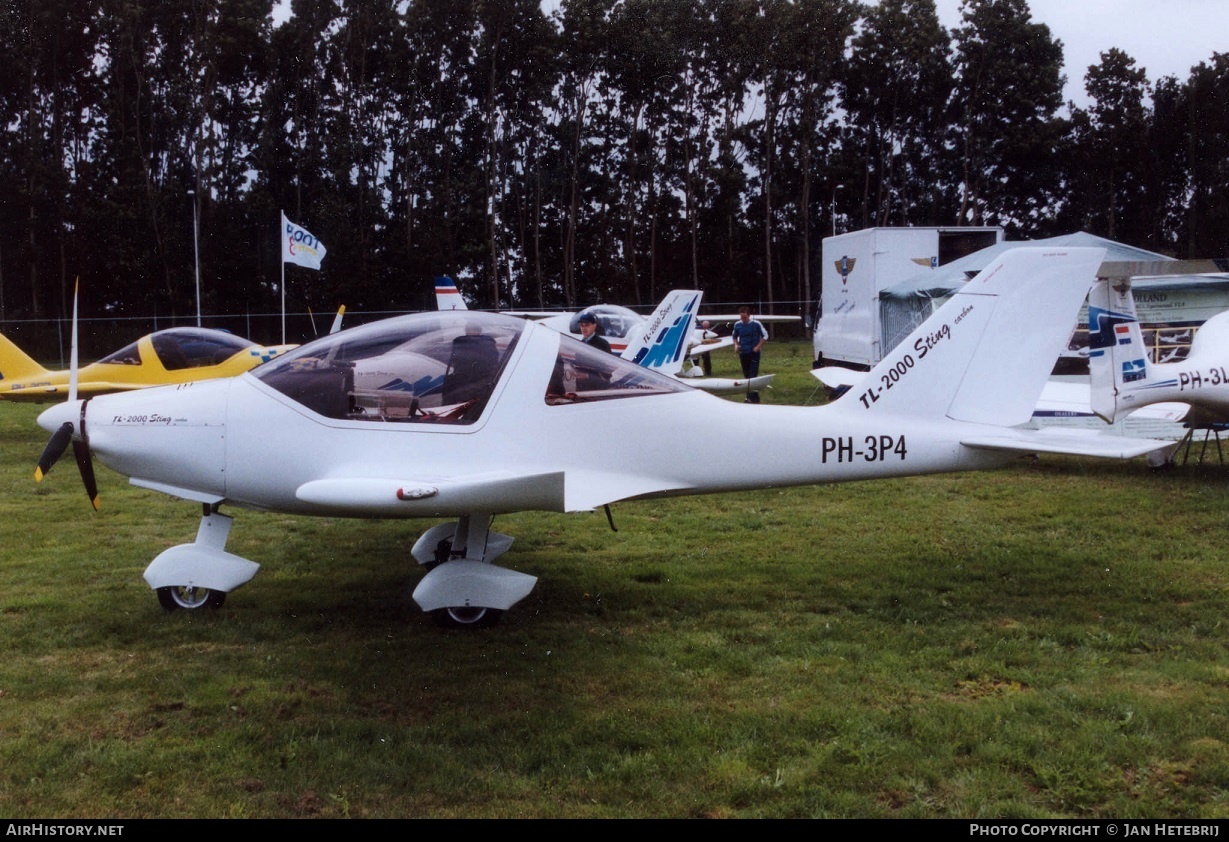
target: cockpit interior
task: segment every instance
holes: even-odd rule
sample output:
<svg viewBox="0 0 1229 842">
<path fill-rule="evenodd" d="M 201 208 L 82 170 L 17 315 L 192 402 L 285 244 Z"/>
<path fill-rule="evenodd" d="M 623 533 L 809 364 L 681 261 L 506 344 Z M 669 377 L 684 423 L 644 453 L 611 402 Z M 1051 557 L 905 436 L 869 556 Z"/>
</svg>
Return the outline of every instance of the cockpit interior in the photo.
<svg viewBox="0 0 1229 842">
<path fill-rule="evenodd" d="M 528 323 L 522 319 L 474 311 L 453 311 L 400 317 L 346 330 L 303 346 L 254 370 L 254 377 L 316 413 L 329 418 L 381 422 L 472 424 L 482 416 Z M 551 378 L 542 386 L 545 403 L 554 406 L 681 391 L 690 387 L 558 333 L 560 342 Z"/>
</svg>

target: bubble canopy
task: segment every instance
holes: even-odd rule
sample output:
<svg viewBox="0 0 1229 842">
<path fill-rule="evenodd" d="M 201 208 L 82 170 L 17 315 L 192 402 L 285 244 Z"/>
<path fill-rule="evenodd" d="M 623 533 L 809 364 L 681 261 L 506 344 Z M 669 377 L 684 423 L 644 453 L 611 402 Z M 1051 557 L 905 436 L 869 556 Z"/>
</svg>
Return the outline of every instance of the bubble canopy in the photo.
<svg viewBox="0 0 1229 842">
<path fill-rule="evenodd" d="M 256 343 L 219 330 L 186 327 L 165 329 L 149 335 L 149 339 L 160 363 L 168 371 L 217 365 L 243 351 L 257 347 Z M 142 365 L 139 340 L 99 360 L 103 364 L 122 365 Z"/>
<path fill-rule="evenodd" d="M 500 379 L 508 375 L 508 362 L 529 324 L 522 319 L 475 311 L 451 311 L 414 314 L 359 326 L 313 341 L 254 370 L 256 378 L 317 414 L 331 418 L 370 421 L 469 424 L 481 417 Z M 688 390 L 687 386 L 610 354 L 595 350 L 571 338 L 559 334 L 559 345 L 552 376 L 539 387 L 546 403 L 552 406 Z"/>
</svg>

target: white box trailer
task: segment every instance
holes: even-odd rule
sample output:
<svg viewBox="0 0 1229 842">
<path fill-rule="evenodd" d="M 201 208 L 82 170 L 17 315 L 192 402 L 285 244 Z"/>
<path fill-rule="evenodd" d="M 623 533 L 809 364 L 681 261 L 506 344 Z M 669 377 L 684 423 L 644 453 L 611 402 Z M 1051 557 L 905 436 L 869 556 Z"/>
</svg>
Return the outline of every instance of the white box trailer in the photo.
<svg viewBox="0 0 1229 842">
<path fill-rule="evenodd" d="M 821 312 L 814 335 L 815 365 L 838 365 L 867 370 L 879 361 L 884 351 L 878 298 L 880 290 L 1004 240 L 1002 227 L 907 227 L 903 228 L 872 228 L 824 238 L 821 253 Z"/>
</svg>

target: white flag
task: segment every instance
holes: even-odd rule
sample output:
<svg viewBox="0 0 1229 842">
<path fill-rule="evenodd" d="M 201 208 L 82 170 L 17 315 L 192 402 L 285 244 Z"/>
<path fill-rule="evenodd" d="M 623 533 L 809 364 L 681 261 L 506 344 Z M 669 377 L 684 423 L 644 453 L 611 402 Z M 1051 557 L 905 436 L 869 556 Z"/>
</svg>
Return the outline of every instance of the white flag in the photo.
<svg viewBox="0 0 1229 842">
<path fill-rule="evenodd" d="M 282 259 L 284 263 L 292 263 L 316 270 L 321 269 L 321 262 L 327 251 L 323 243 L 306 229 L 291 222 L 281 213 L 282 231 Z"/>
</svg>

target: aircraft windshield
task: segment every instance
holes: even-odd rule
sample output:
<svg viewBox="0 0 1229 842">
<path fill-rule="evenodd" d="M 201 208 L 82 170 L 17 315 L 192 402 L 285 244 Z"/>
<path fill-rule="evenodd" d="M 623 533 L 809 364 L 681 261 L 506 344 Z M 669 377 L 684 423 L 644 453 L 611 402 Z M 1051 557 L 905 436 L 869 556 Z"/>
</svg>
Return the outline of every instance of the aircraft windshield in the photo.
<svg viewBox="0 0 1229 842">
<path fill-rule="evenodd" d="M 613 354 L 596 349 L 571 337 L 563 336 L 551 379 L 546 392 L 546 403 L 556 405 L 652 395 L 686 390 L 690 387 L 673 378 L 658 373 Z"/>
<path fill-rule="evenodd" d="M 262 381 L 315 412 L 333 418 L 382 422 L 473 423 L 481 414 L 526 323 L 520 320 L 471 311 L 454 311 L 400 317 L 346 330 L 303 346 L 256 369 L 254 374 Z"/>
</svg>

